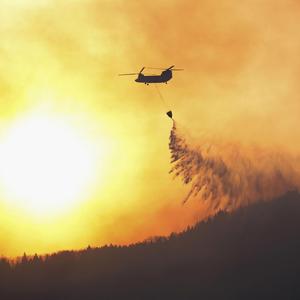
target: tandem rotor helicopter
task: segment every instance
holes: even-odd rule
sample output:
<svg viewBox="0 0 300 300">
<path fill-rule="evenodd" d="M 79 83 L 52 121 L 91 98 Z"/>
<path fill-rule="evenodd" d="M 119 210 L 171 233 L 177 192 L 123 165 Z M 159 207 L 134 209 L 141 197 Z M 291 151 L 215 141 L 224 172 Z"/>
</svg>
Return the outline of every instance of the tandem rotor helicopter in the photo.
<svg viewBox="0 0 300 300">
<path fill-rule="evenodd" d="M 167 84 L 168 81 L 172 79 L 173 75 L 172 71 L 181 71 L 184 69 L 177 69 L 173 68 L 175 67 L 174 65 L 167 68 L 165 69 L 161 68 L 157 68 L 143 67 L 140 71 L 139 73 L 129 73 L 119 74 L 119 76 L 136 75 L 138 75 L 136 79 L 135 78 L 135 82 L 139 83 L 143 83 L 147 85 L 151 83 L 155 84 L 158 83 L 163 83 Z M 149 69 L 162 70 L 161 74 L 157 75 L 153 74 L 143 74 L 144 69 Z M 166 113 L 169 118 L 173 119 L 173 114 L 171 110 L 170 110 Z M 155 85 L 161 99 L 164 103 L 165 105 L 165 102 L 160 92 L 159 91 L 157 86 Z"/>
<path fill-rule="evenodd" d="M 141 83 L 148 85 L 151 83 L 163 83 L 167 84 L 168 81 L 172 79 L 172 72 L 175 71 L 181 71 L 184 69 L 176 69 L 175 70 L 174 65 L 170 67 L 165 69 L 161 68 L 157 68 L 143 67 L 140 71 L 139 73 L 131 73 L 119 74 L 119 76 L 135 75 L 139 75 L 138 76 L 135 80 L 136 82 Z M 160 75 L 150 74 L 143 74 L 144 69 L 148 69 L 163 70 Z"/>
</svg>

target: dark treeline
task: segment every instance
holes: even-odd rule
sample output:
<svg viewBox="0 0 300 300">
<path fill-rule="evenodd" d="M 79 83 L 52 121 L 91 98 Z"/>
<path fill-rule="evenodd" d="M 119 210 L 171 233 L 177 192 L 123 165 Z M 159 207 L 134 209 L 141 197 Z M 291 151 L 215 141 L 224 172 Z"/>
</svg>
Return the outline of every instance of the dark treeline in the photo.
<svg viewBox="0 0 300 300">
<path fill-rule="evenodd" d="M 29 258 L 25 255 L 16 264 L 11 264 L 5 259 L 0 260 L 0 299 L 8 300 L 21 299 L 57 300 L 68 299 L 300 299 L 300 194 L 291 193 L 271 202 L 260 202 L 248 207 L 242 208 L 231 214 L 222 212 L 207 221 L 199 223 L 179 234 L 173 234 L 167 238 L 155 237 L 144 242 L 128 246 L 106 246 L 99 248 L 90 248 L 80 251 L 65 251 L 42 257 L 34 256 Z"/>
</svg>

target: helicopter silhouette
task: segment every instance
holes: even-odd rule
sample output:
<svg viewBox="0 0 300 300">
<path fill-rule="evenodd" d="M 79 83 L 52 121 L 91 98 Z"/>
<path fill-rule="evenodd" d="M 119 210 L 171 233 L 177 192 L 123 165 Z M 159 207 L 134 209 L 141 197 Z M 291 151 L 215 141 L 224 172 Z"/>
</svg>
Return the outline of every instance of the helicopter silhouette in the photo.
<svg viewBox="0 0 300 300">
<path fill-rule="evenodd" d="M 170 67 L 165 69 L 161 68 L 157 68 L 143 67 L 140 71 L 139 73 L 131 73 L 119 74 L 119 76 L 135 75 L 139 75 L 138 76 L 135 80 L 135 82 L 142 83 L 148 85 L 151 83 L 163 83 L 167 84 L 168 81 L 172 79 L 173 75 L 172 72 L 175 71 L 180 71 L 184 69 L 174 69 L 174 65 Z M 151 74 L 147 75 L 142 73 L 146 68 L 149 69 L 163 70 L 160 75 Z"/>
</svg>

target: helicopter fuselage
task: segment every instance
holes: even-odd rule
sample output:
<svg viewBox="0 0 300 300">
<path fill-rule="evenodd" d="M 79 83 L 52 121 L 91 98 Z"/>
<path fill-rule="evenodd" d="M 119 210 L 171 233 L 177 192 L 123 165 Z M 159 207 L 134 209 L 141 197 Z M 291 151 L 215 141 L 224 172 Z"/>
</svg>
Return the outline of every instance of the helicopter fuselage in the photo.
<svg viewBox="0 0 300 300">
<path fill-rule="evenodd" d="M 135 82 L 148 84 L 153 83 L 167 83 L 172 77 L 172 71 L 170 70 L 165 70 L 159 75 L 145 75 L 141 73 L 139 74 L 138 75 L 137 79 L 134 80 L 137 81 Z"/>
</svg>

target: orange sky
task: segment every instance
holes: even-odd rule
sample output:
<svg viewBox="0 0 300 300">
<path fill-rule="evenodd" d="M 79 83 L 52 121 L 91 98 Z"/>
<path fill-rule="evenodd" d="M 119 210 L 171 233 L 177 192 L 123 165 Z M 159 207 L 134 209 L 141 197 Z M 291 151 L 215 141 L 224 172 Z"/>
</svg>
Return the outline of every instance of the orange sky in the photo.
<svg viewBox="0 0 300 300">
<path fill-rule="evenodd" d="M 208 214 L 200 201 L 191 201 L 182 208 L 181 201 L 188 189 L 168 174 L 170 155 L 168 149 L 168 137 L 172 125 L 165 115 L 165 109 L 153 87 L 134 83 L 132 77 L 118 77 L 117 73 L 138 72 L 142 66 L 165 67 L 175 65 L 186 70 L 176 74 L 170 84 L 161 86 L 161 92 L 179 124 L 195 139 L 202 133 L 216 135 L 225 140 L 258 145 L 298 153 L 300 130 L 298 113 L 300 108 L 298 80 L 300 68 L 300 51 L 299 30 L 300 4 L 294 0 L 252 0 L 244 1 L 232 0 L 168 1 L 82 0 L 40 1 L 20 0 L 14 1 L 2 0 L 0 15 L 0 102 L 1 108 L 0 139 L 18 122 L 31 116 L 52 117 L 62 120 L 85 140 L 89 141 L 97 155 L 96 170 L 85 196 L 61 214 L 44 218 L 16 205 L 2 194 L 0 201 L 0 255 L 21 255 L 24 251 L 44 253 L 62 249 L 101 245 L 105 243 L 125 243 L 138 241 L 152 235 L 167 234 L 174 230 L 179 230 Z"/>
</svg>

